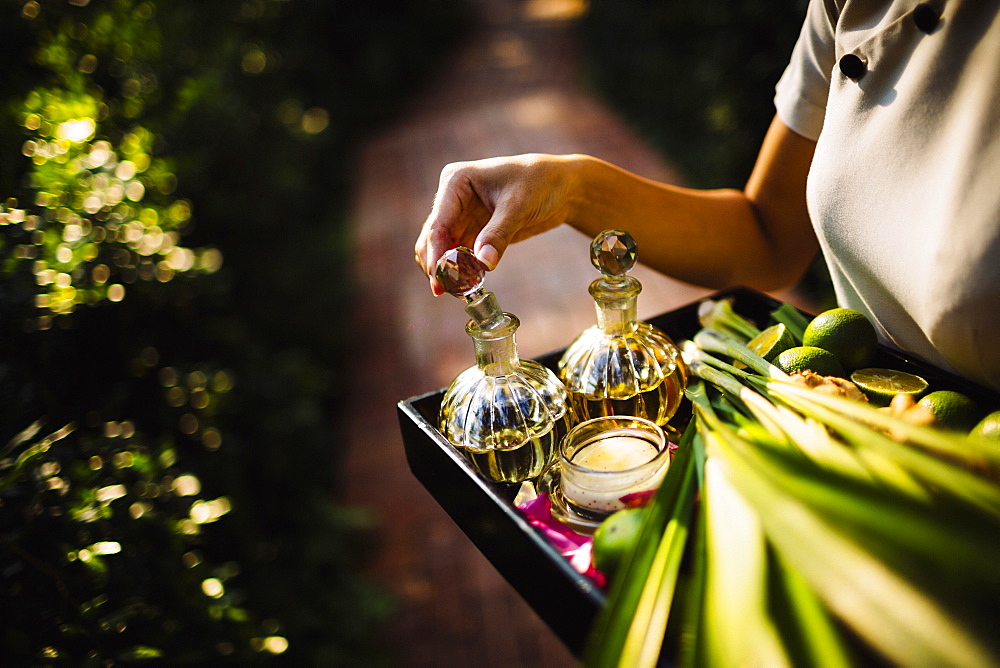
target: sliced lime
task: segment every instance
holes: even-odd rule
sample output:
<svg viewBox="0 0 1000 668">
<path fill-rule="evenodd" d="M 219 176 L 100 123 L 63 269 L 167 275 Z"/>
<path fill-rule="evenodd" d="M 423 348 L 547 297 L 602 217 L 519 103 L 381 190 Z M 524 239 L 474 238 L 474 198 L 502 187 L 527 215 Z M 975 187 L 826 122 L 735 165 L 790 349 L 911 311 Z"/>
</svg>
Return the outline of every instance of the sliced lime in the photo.
<svg viewBox="0 0 1000 668">
<path fill-rule="evenodd" d="M 796 345 L 795 340 L 784 324 L 779 323 L 766 328 L 748 343 L 748 348 L 771 363 L 779 354 Z"/>
<path fill-rule="evenodd" d="M 892 369 L 880 368 L 863 368 L 852 373 L 850 379 L 868 398 L 871 403 L 880 406 L 887 406 L 895 395 L 900 394 L 911 395 L 915 400 L 928 388 L 928 382 L 920 376 Z"/>
<path fill-rule="evenodd" d="M 780 323 L 766 328 L 748 342 L 747 346 L 750 350 L 772 364 L 779 354 L 796 345 L 794 338 L 786 326 Z M 747 366 L 741 362 L 735 361 L 734 366 L 741 369 Z"/>
</svg>

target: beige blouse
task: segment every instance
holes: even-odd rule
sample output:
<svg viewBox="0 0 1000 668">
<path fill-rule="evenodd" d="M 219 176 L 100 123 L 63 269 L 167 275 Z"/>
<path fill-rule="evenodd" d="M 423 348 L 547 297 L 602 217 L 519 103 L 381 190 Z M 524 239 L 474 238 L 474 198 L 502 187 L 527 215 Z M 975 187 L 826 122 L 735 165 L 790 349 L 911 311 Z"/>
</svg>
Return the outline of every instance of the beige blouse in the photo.
<svg viewBox="0 0 1000 668">
<path fill-rule="evenodd" d="M 865 312 L 876 324 L 882 340 L 918 358 L 1000 390 L 1000 0 L 895 1 L 857 0 L 811 0 L 797 45 L 776 90 L 775 104 L 779 117 L 795 132 L 818 141 L 807 185 L 808 207 L 841 304 Z"/>
</svg>

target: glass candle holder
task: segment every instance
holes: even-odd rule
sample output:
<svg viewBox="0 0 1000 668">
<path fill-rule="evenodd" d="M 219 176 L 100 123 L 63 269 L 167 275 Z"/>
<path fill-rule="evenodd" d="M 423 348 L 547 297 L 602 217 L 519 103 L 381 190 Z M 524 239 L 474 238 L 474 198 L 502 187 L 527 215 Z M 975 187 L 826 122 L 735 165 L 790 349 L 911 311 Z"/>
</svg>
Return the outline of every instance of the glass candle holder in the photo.
<svg viewBox="0 0 1000 668">
<path fill-rule="evenodd" d="M 669 445 L 662 427 L 647 419 L 627 416 L 604 416 L 582 422 L 569 431 L 560 443 L 559 454 L 560 482 L 561 492 L 567 506 L 583 518 L 599 521 L 615 511 L 625 508 L 627 504 L 621 499 L 628 495 L 657 489 L 662 482 L 669 465 Z"/>
</svg>

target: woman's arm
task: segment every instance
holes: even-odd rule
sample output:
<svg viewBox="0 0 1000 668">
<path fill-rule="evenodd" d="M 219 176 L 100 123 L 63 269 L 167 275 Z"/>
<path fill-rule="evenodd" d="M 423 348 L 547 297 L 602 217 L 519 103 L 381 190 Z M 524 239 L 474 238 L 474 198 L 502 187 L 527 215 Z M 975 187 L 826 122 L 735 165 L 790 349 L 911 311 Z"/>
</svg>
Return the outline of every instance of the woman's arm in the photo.
<svg viewBox="0 0 1000 668">
<path fill-rule="evenodd" d="M 509 245 L 567 222 L 591 237 L 608 228 L 625 228 L 638 240 L 641 262 L 683 281 L 714 288 L 742 284 L 768 291 L 792 285 L 809 265 L 818 248 L 805 206 L 805 183 L 815 143 L 796 134 L 775 118 L 766 136 L 746 189 L 696 190 L 659 183 L 635 175 L 591 156 L 529 155 L 450 165 L 444 169 L 434 207 L 422 230 L 415 249 L 418 263 L 428 271 L 451 244 L 469 245 L 492 268 Z M 440 295 L 440 287 L 431 277 L 431 290 Z"/>
</svg>

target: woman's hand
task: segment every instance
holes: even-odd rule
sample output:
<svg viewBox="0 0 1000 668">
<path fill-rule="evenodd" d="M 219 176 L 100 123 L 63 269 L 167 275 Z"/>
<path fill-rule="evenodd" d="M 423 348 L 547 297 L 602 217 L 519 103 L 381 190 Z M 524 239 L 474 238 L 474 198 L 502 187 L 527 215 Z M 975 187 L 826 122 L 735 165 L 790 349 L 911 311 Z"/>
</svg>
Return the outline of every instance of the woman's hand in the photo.
<svg viewBox="0 0 1000 668">
<path fill-rule="evenodd" d="M 523 155 L 449 164 L 443 169 L 431 213 L 425 222 L 415 245 L 415 260 L 430 277 L 431 291 L 438 296 L 444 291 L 433 275 L 437 261 L 449 248 L 459 245 L 471 248 L 479 259 L 491 269 L 495 268 L 509 244 L 520 241 L 561 225 L 570 217 L 574 199 L 573 193 L 576 156 L 557 156 L 541 154 Z"/>
</svg>

